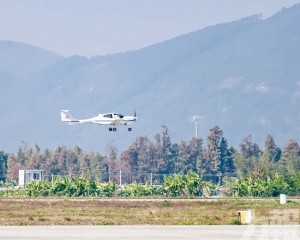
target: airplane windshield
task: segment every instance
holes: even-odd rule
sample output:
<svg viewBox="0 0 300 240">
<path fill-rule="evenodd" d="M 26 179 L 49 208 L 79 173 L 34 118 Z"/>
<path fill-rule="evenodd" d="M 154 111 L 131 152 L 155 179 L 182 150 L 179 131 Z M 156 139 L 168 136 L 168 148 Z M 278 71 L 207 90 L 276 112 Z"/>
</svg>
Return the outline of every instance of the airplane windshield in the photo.
<svg viewBox="0 0 300 240">
<path fill-rule="evenodd" d="M 121 114 L 113 114 L 116 115 L 120 118 L 123 118 L 125 116 Z"/>
</svg>

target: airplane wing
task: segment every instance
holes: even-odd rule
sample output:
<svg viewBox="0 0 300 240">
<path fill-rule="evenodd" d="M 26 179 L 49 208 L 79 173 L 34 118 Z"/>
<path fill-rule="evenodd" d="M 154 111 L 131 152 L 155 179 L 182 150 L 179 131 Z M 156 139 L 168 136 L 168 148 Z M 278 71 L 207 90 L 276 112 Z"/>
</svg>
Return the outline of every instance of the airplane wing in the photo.
<svg viewBox="0 0 300 240">
<path fill-rule="evenodd" d="M 117 119 L 111 122 L 113 123 L 110 124 L 115 125 L 120 125 L 122 121 L 122 119 Z"/>
</svg>

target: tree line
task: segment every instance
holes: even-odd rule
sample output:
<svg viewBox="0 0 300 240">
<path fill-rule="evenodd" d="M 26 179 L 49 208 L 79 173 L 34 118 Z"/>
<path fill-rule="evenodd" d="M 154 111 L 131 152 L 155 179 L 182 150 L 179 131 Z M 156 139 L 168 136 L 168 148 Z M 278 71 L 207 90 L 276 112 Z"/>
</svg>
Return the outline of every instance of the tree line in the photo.
<svg viewBox="0 0 300 240">
<path fill-rule="evenodd" d="M 166 126 L 162 126 L 162 132 L 155 134 L 152 140 L 147 136 L 140 136 L 125 150 L 118 154 L 118 150 L 114 144 L 109 145 L 105 154 L 91 151 L 85 153 L 78 145 L 71 148 L 60 146 L 52 150 L 46 148 L 43 152 L 37 144 L 31 147 L 23 143 L 15 153 L 6 153 L 0 150 L 0 180 L 5 181 L 17 180 L 19 169 L 43 169 L 44 178 L 50 180 L 54 175 L 66 176 L 70 178 L 84 174 L 88 172 L 92 177 L 96 177 L 103 181 L 113 181 L 118 182 L 120 170 L 122 174 L 122 182 L 144 182 L 149 181 L 149 173 L 162 178 L 166 175 L 175 174 L 186 174 L 191 170 L 200 176 L 220 180 L 220 177 L 232 176 L 249 177 L 255 179 L 267 177 L 276 173 L 284 175 L 298 175 L 300 168 L 300 148 L 296 140 L 290 140 L 282 149 L 277 146 L 272 136 L 268 134 L 262 149 L 258 144 L 253 143 L 251 135 L 247 136 L 241 143 L 237 149 L 230 147 L 219 126 L 215 126 L 210 129 L 205 142 L 200 138 L 193 137 L 188 141 L 182 140 L 176 143 L 172 143 L 169 130 Z"/>
</svg>

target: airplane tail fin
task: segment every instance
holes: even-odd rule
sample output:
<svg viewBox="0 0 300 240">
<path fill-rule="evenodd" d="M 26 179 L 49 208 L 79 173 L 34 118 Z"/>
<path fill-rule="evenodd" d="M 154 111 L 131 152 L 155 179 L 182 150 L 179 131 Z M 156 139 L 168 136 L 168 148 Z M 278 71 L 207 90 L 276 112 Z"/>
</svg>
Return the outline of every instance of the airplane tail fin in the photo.
<svg viewBox="0 0 300 240">
<path fill-rule="evenodd" d="M 71 116 L 70 111 L 71 110 L 61 110 L 61 121 L 65 123 L 72 124 L 80 123 L 78 122 L 80 121 L 76 119 Z"/>
</svg>

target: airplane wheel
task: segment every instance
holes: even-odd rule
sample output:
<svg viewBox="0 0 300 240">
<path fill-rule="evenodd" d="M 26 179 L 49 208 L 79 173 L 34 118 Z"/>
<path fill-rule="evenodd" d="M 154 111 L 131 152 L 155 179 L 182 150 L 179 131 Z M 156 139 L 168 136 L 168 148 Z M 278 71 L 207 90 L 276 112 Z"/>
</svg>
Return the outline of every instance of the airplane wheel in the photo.
<svg viewBox="0 0 300 240">
<path fill-rule="evenodd" d="M 113 131 L 117 131 L 117 129 L 115 128 L 113 128 Z"/>
<path fill-rule="evenodd" d="M 114 129 L 110 128 L 109 127 L 109 131 L 112 131 Z"/>
<path fill-rule="evenodd" d="M 132 128 L 128 128 L 128 131 L 132 131 Z"/>
</svg>

